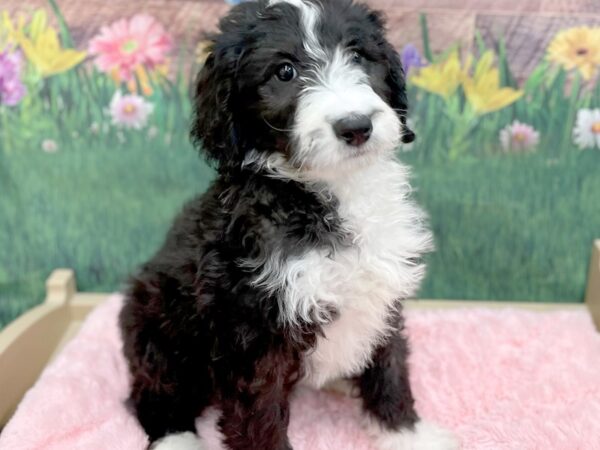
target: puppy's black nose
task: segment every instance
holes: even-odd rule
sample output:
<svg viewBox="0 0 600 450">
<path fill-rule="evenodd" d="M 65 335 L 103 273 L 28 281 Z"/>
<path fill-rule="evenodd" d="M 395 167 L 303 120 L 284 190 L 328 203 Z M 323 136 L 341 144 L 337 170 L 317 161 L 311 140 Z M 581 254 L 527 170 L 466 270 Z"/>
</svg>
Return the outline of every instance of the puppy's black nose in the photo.
<svg viewBox="0 0 600 450">
<path fill-rule="evenodd" d="M 354 115 L 336 121 L 333 125 L 334 132 L 338 138 L 353 146 L 359 146 L 365 143 L 370 137 L 372 130 L 372 121 L 367 115 Z"/>
</svg>

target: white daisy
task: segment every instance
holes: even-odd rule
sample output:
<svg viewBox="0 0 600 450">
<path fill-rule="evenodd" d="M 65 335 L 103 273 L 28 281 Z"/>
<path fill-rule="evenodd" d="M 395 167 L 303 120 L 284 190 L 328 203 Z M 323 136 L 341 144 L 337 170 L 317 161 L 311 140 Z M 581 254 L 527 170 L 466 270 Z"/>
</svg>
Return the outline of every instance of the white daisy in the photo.
<svg viewBox="0 0 600 450">
<path fill-rule="evenodd" d="M 597 147 L 596 148 L 600 149 L 600 109 L 582 109 L 578 111 L 575 127 L 573 131 L 573 139 L 580 149 Z"/>
</svg>

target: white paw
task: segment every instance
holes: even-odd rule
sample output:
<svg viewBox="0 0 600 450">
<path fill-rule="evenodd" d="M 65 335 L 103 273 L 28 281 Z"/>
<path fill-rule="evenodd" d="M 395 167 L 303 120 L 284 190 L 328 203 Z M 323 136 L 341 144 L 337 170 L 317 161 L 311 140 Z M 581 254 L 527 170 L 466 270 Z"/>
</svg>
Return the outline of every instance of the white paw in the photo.
<svg viewBox="0 0 600 450">
<path fill-rule="evenodd" d="M 182 433 L 170 434 L 153 443 L 150 449 L 153 450 L 204 450 L 199 439 L 195 433 L 189 432 L 184 432 Z"/>
<path fill-rule="evenodd" d="M 460 448 L 459 442 L 451 432 L 429 422 L 419 421 L 415 426 L 414 430 L 405 429 L 396 432 L 380 431 L 375 438 L 376 446 L 377 450 L 456 450 Z"/>
</svg>

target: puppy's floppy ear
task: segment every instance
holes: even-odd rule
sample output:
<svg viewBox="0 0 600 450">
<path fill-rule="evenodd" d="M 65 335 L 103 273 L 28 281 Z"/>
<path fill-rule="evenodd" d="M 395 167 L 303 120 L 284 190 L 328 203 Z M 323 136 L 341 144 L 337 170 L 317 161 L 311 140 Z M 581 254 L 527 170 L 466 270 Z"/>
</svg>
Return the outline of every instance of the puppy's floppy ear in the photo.
<svg viewBox="0 0 600 450">
<path fill-rule="evenodd" d="M 389 68 L 388 74 L 386 78 L 386 82 L 390 89 L 392 94 L 391 101 L 391 105 L 396 111 L 400 119 L 402 126 L 402 135 L 401 139 L 403 143 L 409 143 L 414 141 L 416 137 L 413 131 L 408 128 L 406 121 L 408 110 L 408 101 L 406 91 L 405 75 L 398 52 L 394 49 L 392 45 L 386 42 L 385 45 L 385 53 Z"/>
<path fill-rule="evenodd" d="M 238 137 L 236 133 L 232 100 L 234 84 L 235 59 L 228 54 L 231 50 L 224 48 L 213 48 L 198 76 L 195 95 L 194 116 L 191 133 L 193 141 L 202 149 L 209 159 L 215 161 L 220 169 L 224 169 L 238 162 L 240 151 Z"/>
<path fill-rule="evenodd" d="M 394 48 L 390 43 L 384 40 L 382 43 L 384 53 L 388 66 L 388 73 L 386 78 L 386 82 L 391 92 L 390 106 L 395 109 L 400 119 L 402 126 L 402 143 L 408 143 L 413 142 L 416 136 L 413 131 L 408 128 L 406 124 L 406 117 L 408 110 L 408 104 L 406 92 L 405 75 L 398 52 Z M 385 28 L 385 21 L 380 13 L 372 11 L 368 16 L 370 21 L 382 32 Z"/>
</svg>

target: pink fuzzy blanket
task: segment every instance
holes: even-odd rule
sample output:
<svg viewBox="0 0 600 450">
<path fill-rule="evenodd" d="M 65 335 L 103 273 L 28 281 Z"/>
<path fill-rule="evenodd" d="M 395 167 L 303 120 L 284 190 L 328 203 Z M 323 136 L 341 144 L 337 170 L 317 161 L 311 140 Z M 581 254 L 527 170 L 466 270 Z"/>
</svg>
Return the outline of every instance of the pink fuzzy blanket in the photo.
<svg viewBox="0 0 600 450">
<path fill-rule="evenodd" d="M 565 449 L 600 449 L 600 338 L 586 312 L 532 313 L 507 309 L 496 310 L 410 311 L 407 315 L 407 328 L 412 344 L 412 381 L 418 409 L 422 416 L 454 431 L 459 438 L 463 449 Z M 144 433 L 122 404 L 127 392 L 127 377 L 116 320 L 121 303 L 120 296 L 113 296 L 90 315 L 79 334 L 44 372 L 37 384 L 28 392 L 14 417 L 0 435 L 0 448 L 4 450 L 46 449 L 141 450 L 147 445 Z M 359 426 L 359 406 L 356 400 L 333 394 L 300 389 L 293 401 L 290 428 L 291 442 L 296 450 L 372 450 L 369 440 Z M 211 449 L 220 448 L 214 428 L 214 412 L 198 420 L 198 428 Z"/>
</svg>

